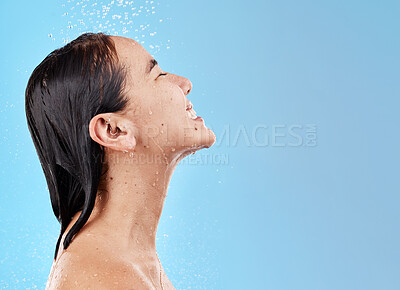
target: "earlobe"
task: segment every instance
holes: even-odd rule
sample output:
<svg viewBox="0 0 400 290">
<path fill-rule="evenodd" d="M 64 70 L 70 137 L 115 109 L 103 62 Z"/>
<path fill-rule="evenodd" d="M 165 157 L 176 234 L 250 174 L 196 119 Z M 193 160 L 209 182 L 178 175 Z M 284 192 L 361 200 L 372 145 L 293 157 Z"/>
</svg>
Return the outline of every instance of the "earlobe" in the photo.
<svg viewBox="0 0 400 290">
<path fill-rule="evenodd" d="M 125 137 L 123 142 L 125 147 L 126 147 L 126 150 L 133 150 L 136 146 L 136 138 L 133 136 L 127 136 Z"/>
</svg>

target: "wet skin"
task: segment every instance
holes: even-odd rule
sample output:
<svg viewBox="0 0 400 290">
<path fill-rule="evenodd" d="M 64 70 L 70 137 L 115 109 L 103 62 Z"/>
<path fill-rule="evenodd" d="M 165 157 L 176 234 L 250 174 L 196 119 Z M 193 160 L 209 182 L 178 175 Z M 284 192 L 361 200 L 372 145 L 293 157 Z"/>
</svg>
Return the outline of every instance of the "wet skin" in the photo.
<svg viewBox="0 0 400 290">
<path fill-rule="evenodd" d="M 90 122 L 89 131 L 93 140 L 103 146 L 105 153 L 105 165 L 108 169 L 100 183 L 94 209 L 87 223 L 73 239 L 69 247 L 65 251 L 62 246 L 65 235 L 78 218 L 80 211 L 75 215 L 63 236 L 57 258 L 53 263 L 47 286 L 48 289 L 175 289 L 165 273 L 157 255 L 155 242 L 157 229 L 167 192 L 169 182 L 176 166 L 182 158 L 202 148 L 210 147 L 215 141 L 215 134 L 199 119 L 195 119 L 187 96 L 192 89 L 192 83 L 186 78 L 165 72 L 156 64 L 148 74 L 153 57 L 138 43 L 131 39 L 113 36 L 120 63 L 126 67 L 128 71 L 125 91 L 129 102 L 127 108 L 121 112 L 96 115 Z"/>
</svg>

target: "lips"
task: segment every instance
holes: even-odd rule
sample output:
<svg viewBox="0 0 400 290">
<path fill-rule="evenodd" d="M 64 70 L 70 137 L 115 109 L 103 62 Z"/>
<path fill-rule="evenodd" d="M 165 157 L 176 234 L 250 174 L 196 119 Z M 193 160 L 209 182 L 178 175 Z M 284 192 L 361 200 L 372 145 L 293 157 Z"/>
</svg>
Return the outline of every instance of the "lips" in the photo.
<svg viewBox="0 0 400 290">
<path fill-rule="evenodd" d="M 192 103 L 189 101 L 188 105 L 186 107 L 186 111 L 188 111 L 192 109 L 193 107 Z"/>
<path fill-rule="evenodd" d="M 186 111 L 188 115 L 189 118 L 194 120 L 198 118 L 195 111 L 193 110 L 193 106 L 191 102 L 189 101 L 188 105 L 186 107 Z"/>
</svg>

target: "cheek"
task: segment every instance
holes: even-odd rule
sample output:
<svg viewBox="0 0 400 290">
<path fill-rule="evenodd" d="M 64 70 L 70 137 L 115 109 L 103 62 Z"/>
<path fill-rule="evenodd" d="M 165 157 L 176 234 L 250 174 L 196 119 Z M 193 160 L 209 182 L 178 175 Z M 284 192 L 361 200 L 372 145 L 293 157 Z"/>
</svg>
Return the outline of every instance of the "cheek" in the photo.
<svg viewBox="0 0 400 290">
<path fill-rule="evenodd" d="M 181 123 L 185 118 L 186 98 L 180 89 L 175 87 L 171 88 L 161 91 L 158 95 L 157 108 L 158 115 L 160 120 L 162 119 L 165 123 L 168 123 L 172 125 Z"/>
</svg>

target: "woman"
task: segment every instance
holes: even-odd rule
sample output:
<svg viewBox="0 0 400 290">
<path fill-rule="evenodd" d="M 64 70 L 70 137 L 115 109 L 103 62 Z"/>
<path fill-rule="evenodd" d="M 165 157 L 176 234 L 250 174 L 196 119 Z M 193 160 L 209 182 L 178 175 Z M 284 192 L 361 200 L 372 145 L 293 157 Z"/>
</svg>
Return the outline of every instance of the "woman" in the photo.
<svg viewBox="0 0 400 290">
<path fill-rule="evenodd" d="M 26 90 L 26 113 L 30 132 L 46 177 L 54 213 L 61 224 L 61 231 L 57 244 L 53 263 L 46 289 L 175 289 L 164 272 L 157 255 L 155 242 L 157 229 L 171 176 L 178 162 L 187 155 L 200 149 L 210 147 L 215 141 L 215 135 L 194 112 L 191 103 L 186 97 L 192 87 L 191 81 L 183 77 L 164 72 L 146 50 L 138 43 L 131 39 L 101 34 L 86 33 L 47 56 L 31 75 Z"/>
</svg>

